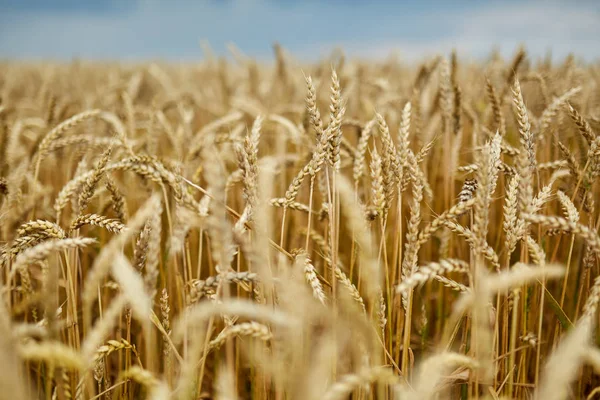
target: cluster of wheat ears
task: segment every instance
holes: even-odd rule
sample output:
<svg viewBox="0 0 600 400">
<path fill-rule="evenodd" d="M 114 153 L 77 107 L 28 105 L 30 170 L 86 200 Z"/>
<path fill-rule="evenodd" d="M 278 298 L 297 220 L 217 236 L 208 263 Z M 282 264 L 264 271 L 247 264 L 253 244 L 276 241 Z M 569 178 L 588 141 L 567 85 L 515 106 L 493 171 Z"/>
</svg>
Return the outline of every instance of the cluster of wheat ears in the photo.
<svg viewBox="0 0 600 400">
<path fill-rule="evenodd" d="M 204 63 L 187 65 L 159 64 L 128 65 L 75 62 L 64 64 L 0 63 L 0 266 L 0 398 L 15 399 L 296 399 L 593 398 L 600 393 L 600 352 L 596 327 L 600 297 L 598 184 L 600 163 L 600 65 L 580 64 L 571 56 L 555 65 L 549 60 L 532 60 L 522 48 L 508 61 L 494 53 L 486 62 L 460 62 L 454 53 L 411 66 L 393 59 L 383 62 L 347 61 L 339 51 L 316 65 L 301 64 L 276 45 L 274 65 L 261 65 L 232 48 L 233 60 L 228 62 L 208 55 Z"/>
</svg>

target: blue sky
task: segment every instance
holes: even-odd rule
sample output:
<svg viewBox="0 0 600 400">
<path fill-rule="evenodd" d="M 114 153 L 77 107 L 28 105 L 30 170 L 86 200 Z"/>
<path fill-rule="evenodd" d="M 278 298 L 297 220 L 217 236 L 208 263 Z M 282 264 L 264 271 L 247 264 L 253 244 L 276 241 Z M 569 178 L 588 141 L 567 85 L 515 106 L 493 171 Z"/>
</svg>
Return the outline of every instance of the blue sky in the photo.
<svg viewBox="0 0 600 400">
<path fill-rule="evenodd" d="M 248 55 L 266 60 L 272 59 L 272 43 L 277 40 L 296 57 L 309 60 L 324 56 L 339 45 L 351 56 L 383 58 L 393 52 L 409 60 L 417 60 L 433 53 L 448 52 L 455 47 L 462 55 L 485 57 L 495 45 L 504 54 L 511 55 L 520 43 L 524 43 L 532 56 L 543 56 L 549 49 L 557 59 L 571 52 L 588 60 L 600 59 L 600 1 L 442 1 L 332 0 L 328 1 L 272 0 L 155 0 L 13 0 L 0 0 L 0 58 L 67 60 L 76 57 L 99 59 L 137 60 L 160 59 L 188 61 L 202 58 L 199 40 L 207 40 L 218 55 L 227 55 L 226 44 L 232 42 Z"/>
</svg>

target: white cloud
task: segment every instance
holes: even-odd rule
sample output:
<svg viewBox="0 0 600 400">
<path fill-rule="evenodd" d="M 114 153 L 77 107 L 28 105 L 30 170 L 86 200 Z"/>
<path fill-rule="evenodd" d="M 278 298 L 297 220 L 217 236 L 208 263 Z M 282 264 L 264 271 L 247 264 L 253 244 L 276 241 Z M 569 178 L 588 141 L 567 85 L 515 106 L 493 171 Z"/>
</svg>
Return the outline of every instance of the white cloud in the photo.
<svg viewBox="0 0 600 400">
<path fill-rule="evenodd" d="M 98 14 L 53 12 L 26 10 L 0 15 L 0 57 L 38 57 L 69 58 L 75 55 L 94 58 L 145 58 L 194 59 L 201 57 L 198 40 L 207 37 L 215 47 L 223 51 L 225 43 L 232 41 L 251 56 L 271 57 L 271 42 L 277 39 L 294 54 L 303 59 L 314 59 L 341 45 L 349 55 L 383 58 L 396 48 L 403 57 L 414 60 L 435 53 L 446 53 L 454 47 L 462 54 L 478 57 L 487 55 L 496 44 L 505 55 L 511 54 L 520 43 L 524 43 L 532 56 L 542 56 L 550 47 L 556 57 L 562 57 L 571 51 L 588 59 L 598 58 L 600 54 L 600 15 L 594 3 L 522 2 L 467 2 L 458 7 L 408 7 L 393 3 L 356 2 L 342 7 L 338 3 L 288 2 L 283 5 L 273 0 L 240 0 L 224 2 L 210 1 L 193 2 L 184 0 L 162 1 L 139 1 L 134 6 Z"/>
<path fill-rule="evenodd" d="M 481 56 L 488 55 L 494 45 L 505 55 L 511 55 L 520 44 L 525 44 L 531 55 L 543 56 L 549 49 L 558 59 L 572 52 L 588 60 L 600 58 L 600 13 L 594 9 L 573 7 L 573 4 L 564 4 L 553 2 L 533 2 L 531 3 L 516 3 L 490 6 L 470 11 L 426 16 L 421 22 L 426 25 L 446 24 L 449 32 L 434 38 L 413 40 L 409 38 L 385 39 L 379 41 L 367 40 L 358 42 L 324 43 L 320 51 L 325 52 L 339 44 L 350 54 L 358 56 L 383 58 L 389 55 L 391 51 L 398 51 L 405 59 L 414 60 L 435 53 L 446 53 L 455 48 L 462 55 Z"/>
</svg>

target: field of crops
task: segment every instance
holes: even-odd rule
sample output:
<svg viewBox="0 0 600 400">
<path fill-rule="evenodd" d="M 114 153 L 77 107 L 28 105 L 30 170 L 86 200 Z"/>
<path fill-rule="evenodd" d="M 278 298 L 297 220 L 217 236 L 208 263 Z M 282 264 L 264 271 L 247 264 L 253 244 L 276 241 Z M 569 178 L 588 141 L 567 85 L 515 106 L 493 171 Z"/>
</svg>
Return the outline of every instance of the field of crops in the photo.
<svg viewBox="0 0 600 400">
<path fill-rule="evenodd" d="M 466 61 L 452 53 L 412 65 L 392 58 L 383 62 L 349 60 L 340 52 L 315 64 L 302 63 L 276 45 L 274 64 L 260 63 L 232 49 L 231 60 L 208 57 L 200 64 L 124 64 L 78 61 L 65 64 L 0 62 L 0 398 L 13 399 L 425 399 L 599 398 L 600 351 L 597 330 L 600 297 L 598 177 L 600 169 L 600 65 L 581 62 L 572 56 L 558 62 L 530 57 L 522 48 L 510 60 L 493 53 L 486 61 Z"/>
</svg>

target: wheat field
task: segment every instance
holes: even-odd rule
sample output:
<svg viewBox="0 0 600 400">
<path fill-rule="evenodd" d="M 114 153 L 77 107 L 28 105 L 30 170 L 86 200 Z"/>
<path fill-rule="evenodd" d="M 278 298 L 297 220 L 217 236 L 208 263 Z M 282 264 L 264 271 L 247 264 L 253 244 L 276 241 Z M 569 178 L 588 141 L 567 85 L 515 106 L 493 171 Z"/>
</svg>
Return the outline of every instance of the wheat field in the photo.
<svg viewBox="0 0 600 400">
<path fill-rule="evenodd" d="M 464 61 L 452 53 L 409 65 L 393 58 L 379 62 L 347 59 L 341 51 L 315 64 L 302 63 L 276 45 L 274 64 L 259 63 L 231 47 L 231 61 L 210 55 L 198 64 L 151 63 L 125 64 L 78 61 L 67 63 L 0 63 L 0 294 L 0 398 L 13 399 L 528 399 L 591 399 L 600 397 L 600 352 L 597 329 L 600 295 L 598 181 L 600 166 L 600 66 L 569 57 L 558 62 L 530 57 L 522 47 L 509 60 L 493 53 L 486 61 Z"/>
</svg>

